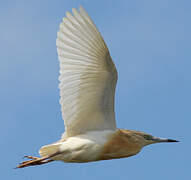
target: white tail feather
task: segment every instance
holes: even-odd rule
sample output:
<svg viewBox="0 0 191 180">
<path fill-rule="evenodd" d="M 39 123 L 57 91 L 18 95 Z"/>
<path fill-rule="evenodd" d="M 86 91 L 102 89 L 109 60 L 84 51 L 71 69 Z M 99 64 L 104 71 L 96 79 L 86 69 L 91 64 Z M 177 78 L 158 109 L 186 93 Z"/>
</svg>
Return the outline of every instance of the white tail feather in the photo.
<svg viewBox="0 0 191 180">
<path fill-rule="evenodd" d="M 39 149 L 39 153 L 41 157 L 45 157 L 45 156 L 53 154 L 59 151 L 60 143 L 57 143 L 53 144 L 42 146 L 40 150 Z"/>
</svg>

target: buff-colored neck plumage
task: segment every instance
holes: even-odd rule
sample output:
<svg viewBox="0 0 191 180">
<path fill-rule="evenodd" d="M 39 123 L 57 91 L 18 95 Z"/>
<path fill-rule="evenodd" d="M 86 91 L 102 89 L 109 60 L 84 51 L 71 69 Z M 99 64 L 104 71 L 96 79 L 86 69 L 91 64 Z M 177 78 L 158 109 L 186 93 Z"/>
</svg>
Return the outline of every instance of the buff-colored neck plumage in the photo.
<svg viewBox="0 0 191 180">
<path fill-rule="evenodd" d="M 126 130 L 120 129 L 110 136 L 108 142 L 105 144 L 99 157 L 99 160 L 102 160 L 120 158 L 127 157 L 135 155 L 141 150 L 143 146 L 147 145 L 145 142 L 144 138 L 141 136 L 140 132 L 135 131 L 131 130 Z"/>
</svg>

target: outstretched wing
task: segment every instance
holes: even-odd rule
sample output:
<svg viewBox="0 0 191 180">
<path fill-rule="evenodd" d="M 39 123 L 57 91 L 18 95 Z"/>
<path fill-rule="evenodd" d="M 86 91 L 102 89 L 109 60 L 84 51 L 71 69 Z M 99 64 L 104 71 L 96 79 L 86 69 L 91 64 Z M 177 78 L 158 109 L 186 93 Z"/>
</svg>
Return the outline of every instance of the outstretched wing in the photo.
<svg viewBox="0 0 191 180">
<path fill-rule="evenodd" d="M 111 129 L 115 129 L 116 127 L 114 108 L 114 102 L 115 90 L 117 79 L 117 72 L 114 64 L 111 58 L 107 47 L 101 35 L 88 15 L 82 7 L 80 7 L 79 11 L 72 9 L 73 15 L 68 12 L 66 13 L 66 17 L 60 25 L 60 29 L 57 36 L 57 50 L 60 63 L 60 72 L 59 81 L 60 95 L 61 97 L 60 102 L 62 109 L 62 115 L 65 123 L 66 133 L 67 136 L 72 136 L 91 131 Z"/>
</svg>

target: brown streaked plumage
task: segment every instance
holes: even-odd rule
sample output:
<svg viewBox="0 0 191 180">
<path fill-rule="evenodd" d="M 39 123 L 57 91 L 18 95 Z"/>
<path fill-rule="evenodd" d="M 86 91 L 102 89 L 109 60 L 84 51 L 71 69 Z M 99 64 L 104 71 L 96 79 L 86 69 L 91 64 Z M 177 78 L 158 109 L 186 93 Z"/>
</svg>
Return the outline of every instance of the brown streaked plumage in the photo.
<svg viewBox="0 0 191 180">
<path fill-rule="evenodd" d="M 57 35 L 57 39 L 56 43 L 60 65 L 60 74 L 59 78 L 60 82 L 59 86 L 60 90 L 60 102 L 62 109 L 62 113 L 65 125 L 65 132 L 62 136 L 61 140 L 52 144 L 41 147 L 39 151 L 40 157 L 26 156 L 29 160 L 23 162 L 16 167 L 19 168 L 44 164 L 54 161 L 75 162 L 81 163 L 95 161 L 128 157 L 135 155 L 140 152 L 143 147 L 150 144 L 162 142 L 177 142 L 177 140 L 157 138 L 143 132 L 130 130 L 117 129 L 115 119 L 114 104 L 115 90 L 118 77 L 116 67 L 112 60 L 107 47 L 101 35 L 93 22 L 84 9 L 80 7 L 78 12 L 76 9 L 72 9 L 73 15 L 68 12 L 60 25 L 60 29 Z"/>
</svg>

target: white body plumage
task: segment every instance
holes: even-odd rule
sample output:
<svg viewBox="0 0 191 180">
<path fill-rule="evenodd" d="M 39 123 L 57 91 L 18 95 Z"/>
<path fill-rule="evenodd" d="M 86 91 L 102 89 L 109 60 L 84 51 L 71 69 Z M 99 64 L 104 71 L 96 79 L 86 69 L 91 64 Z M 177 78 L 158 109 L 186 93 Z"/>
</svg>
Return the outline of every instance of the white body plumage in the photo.
<svg viewBox="0 0 191 180">
<path fill-rule="evenodd" d="M 103 149 L 104 145 L 108 140 L 110 135 L 111 135 L 115 132 L 114 131 L 107 130 L 103 131 L 92 131 L 85 134 L 76 136 L 74 137 L 70 137 L 68 138 L 59 145 L 59 151 L 63 153 L 59 155 L 54 157 L 53 159 L 56 160 L 60 160 L 66 162 L 85 162 L 96 161 L 98 160 Z"/>
</svg>

